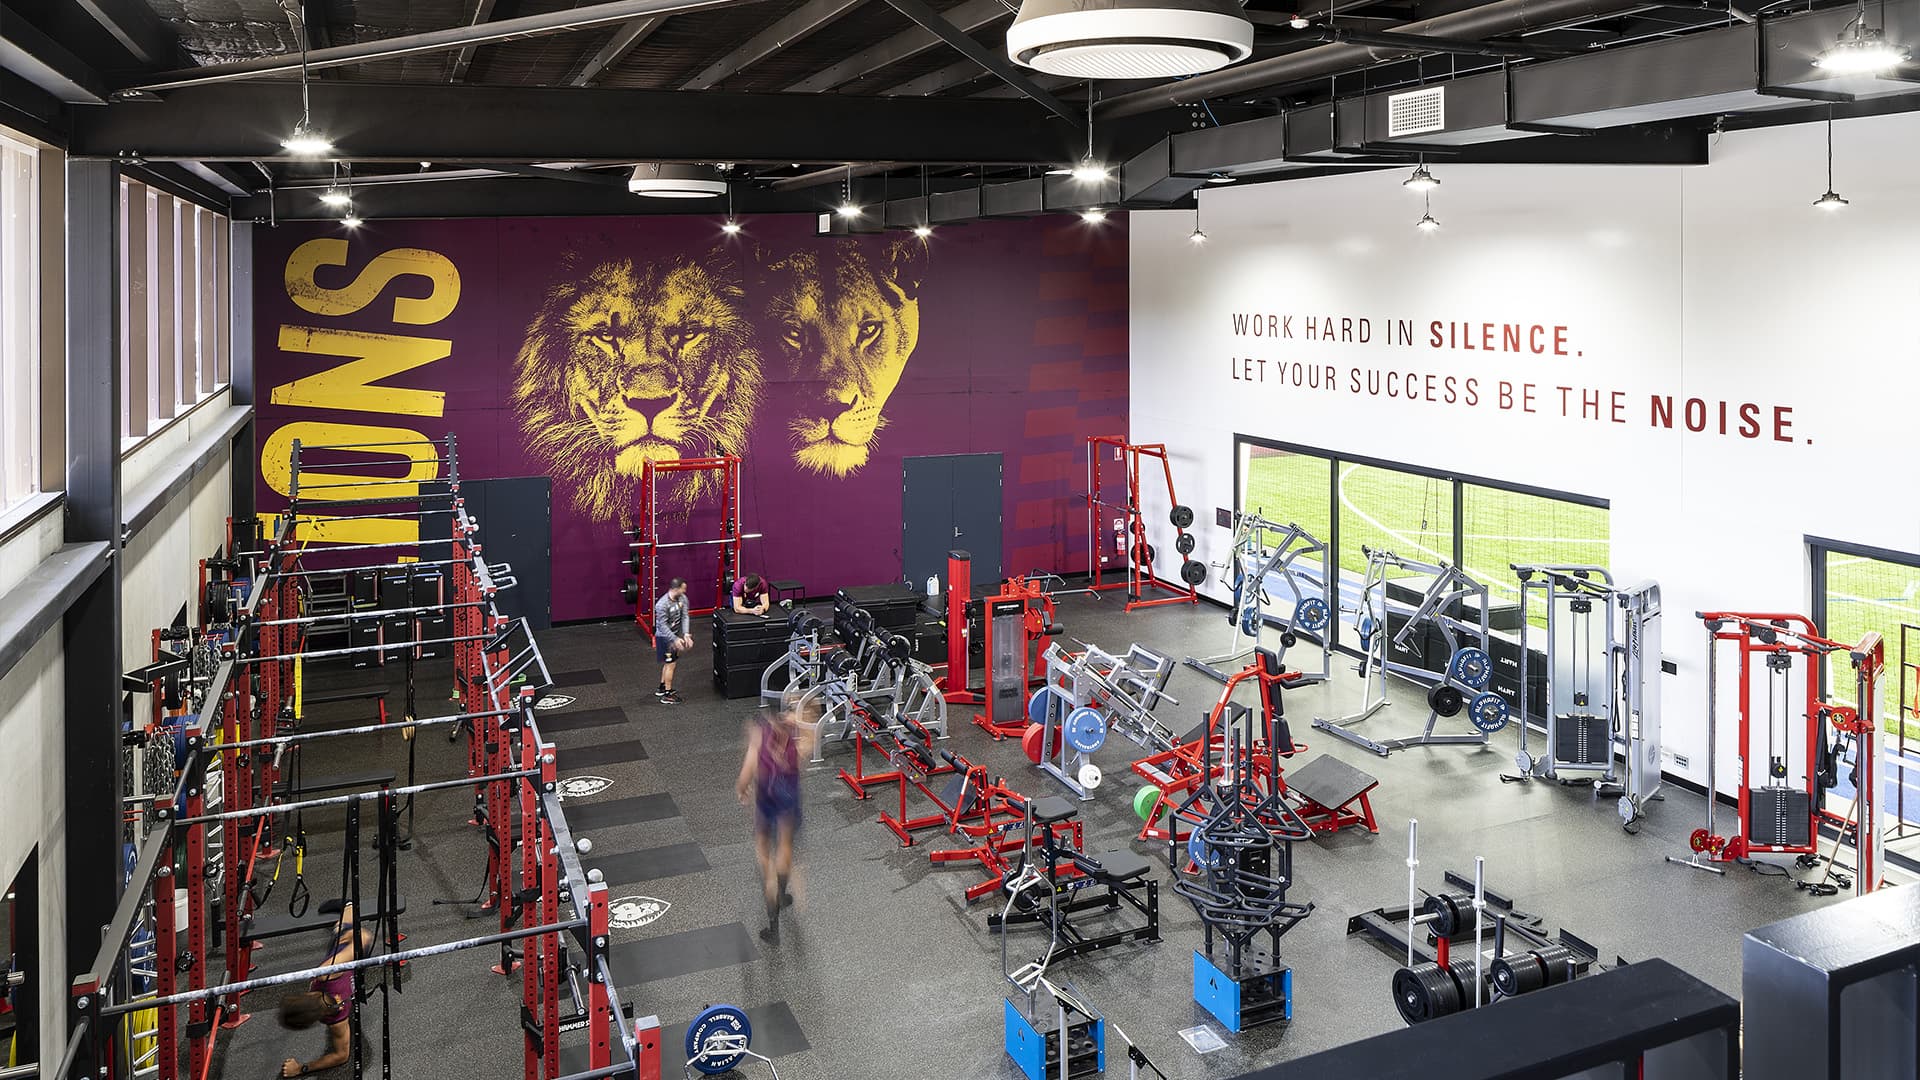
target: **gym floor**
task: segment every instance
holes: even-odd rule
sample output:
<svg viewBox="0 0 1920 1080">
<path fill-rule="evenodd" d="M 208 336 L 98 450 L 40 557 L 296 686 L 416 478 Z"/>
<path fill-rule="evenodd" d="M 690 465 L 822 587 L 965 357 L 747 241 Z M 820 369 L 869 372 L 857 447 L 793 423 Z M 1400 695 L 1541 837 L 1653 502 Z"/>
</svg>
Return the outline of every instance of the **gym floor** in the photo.
<svg viewBox="0 0 1920 1080">
<path fill-rule="evenodd" d="M 803 895 L 774 946 L 757 937 L 764 920 L 748 813 L 732 794 L 754 699 L 722 701 L 710 686 L 706 620 L 695 621 L 700 643 L 681 664 L 682 705 L 659 704 L 652 651 L 629 623 L 561 627 L 539 635 L 559 694 L 574 700 L 539 714 L 542 729 L 561 749 L 561 777 L 605 779 L 605 789 L 567 801 L 573 830 L 594 843 L 583 862 L 602 871 L 616 900 L 646 898 L 665 906 L 647 926 L 613 931 L 621 999 L 664 1024 L 666 1074 L 678 1074 L 683 1027 L 707 1003 L 743 1004 L 754 1024 L 754 1049 L 774 1056 L 782 1078 L 1019 1077 L 1002 1047 L 1001 943 L 986 925 L 993 898 L 967 906 L 961 891 L 980 878 L 976 864 L 929 865 L 927 847 L 959 846 L 936 834 L 907 849 L 875 819 L 885 801 L 857 802 L 835 777 L 852 744 L 833 744 L 803 778 Z M 1421 886 L 1438 891 L 1444 869 L 1471 874 L 1474 856 L 1485 856 L 1487 883 L 1526 910 L 1597 945 L 1605 959 L 1661 957 L 1737 996 L 1742 933 L 1821 903 L 1780 876 L 1733 867 L 1725 878 L 1664 863 L 1703 819 L 1702 798 L 1670 787 L 1634 837 L 1621 831 L 1611 799 L 1596 800 L 1588 788 L 1500 781 L 1512 768 L 1516 737 L 1510 728 L 1485 747 L 1410 748 L 1383 760 L 1311 729 L 1312 716 L 1350 712 L 1362 687 L 1338 656 L 1334 681 L 1285 695 L 1296 739 L 1310 745 L 1295 765 L 1329 752 L 1380 779 L 1372 800 L 1381 834 L 1352 830 L 1297 846 L 1294 897 L 1317 910 L 1281 941 L 1297 1000 L 1293 1021 L 1229 1035 L 1191 999 L 1191 955 L 1201 936 L 1193 910 L 1167 888 L 1162 845 L 1141 845 L 1161 880 L 1162 942 L 1124 944 L 1056 967 L 1170 1077 L 1225 1077 L 1401 1027 L 1387 988 L 1397 962 L 1345 928 L 1349 915 L 1405 901 L 1406 820 L 1421 819 Z M 483 949 L 416 962 L 392 1006 L 394 1076 L 503 1079 L 520 1073 L 516 981 L 485 974 L 496 955 Z M 420 800 L 415 841 L 398 865 L 409 946 L 453 939 L 497 927 L 430 899 L 474 894 L 485 851 L 458 792 Z M 1111 595 L 1062 597 L 1059 616 L 1067 634 L 1118 652 L 1134 640 L 1181 655 L 1219 652 L 1230 634 L 1221 609 L 1204 604 L 1129 612 Z M 1109 779 L 1081 809 L 1089 852 L 1127 846 L 1140 824 L 1132 812 L 1131 744 L 1119 739 L 1095 756 Z M 279 1060 L 318 1054 L 319 1032 L 288 1033 L 265 1014 L 233 1032 L 219 1076 L 273 1076 Z M 955 706 L 949 746 L 1031 794 L 1060 793 L 1010 742 L 996 743 Z M 405 746 L 397 736 L 377 736 L 309 757 L 309 776 L 382 766 L 405 773 Z M 308 878 L 321 898 L 339 891 L 339 817 L 309 814 Z M 1159 718 L 1178 731 L 1191 727 L 1218 696 L 1218 683 L 1179 667 Z M 1364 724 L 1373 736 L 1417 733 L 1427 714 L 1420 691 L 1390 684 L 1392 705 Z M 277 939 L 260 958 L 267 972 L 314 964 L 321 935 Z M 435 732 L 418 743 L 422 780 L 459 775 L 462 751 Z M 1201 1057 L 1177 1033 L 1203 1023 L 1225 1036 L 1227 1048 Z M 1045 950 L 1039 930 L 1018 930 L 1011 943 L 1015 966 Z M 421 712 L 434 715 L 444 675 L 422 672 Z M 377 1071 L 380 996 L 363 1013 Z M 1109 1071 L 1124 1076 L 1119 1038 L 1109 1035 Z M 366 685 L 364 672 L 326 677 L 341 685 Z M 284 909 L 286 874 L 266 908 Z M 741 1076 L 768 1075 L 764 1065 L 748 1061 Z M 584 1068 L 584 1054 L 568 1045 L 567 1063 Z M 247 1003 L 270 1015 L 272 998 Z"/>
</svg>

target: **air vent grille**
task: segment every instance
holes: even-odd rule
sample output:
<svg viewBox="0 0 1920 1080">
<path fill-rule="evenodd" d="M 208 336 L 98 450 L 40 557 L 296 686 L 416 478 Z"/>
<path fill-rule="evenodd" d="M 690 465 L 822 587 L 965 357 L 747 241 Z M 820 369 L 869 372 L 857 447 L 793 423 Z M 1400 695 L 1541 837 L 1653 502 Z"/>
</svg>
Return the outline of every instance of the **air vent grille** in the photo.
<svg viewBox="0 0 1920 1080">
<path fill-rule="evenodd" d="M 1443 130 L 1445 126 L 1444 109 L 1444 85 L 1389 96 L 1388 101 L 1388 138 L 1396 138 Z"/>
</svg>

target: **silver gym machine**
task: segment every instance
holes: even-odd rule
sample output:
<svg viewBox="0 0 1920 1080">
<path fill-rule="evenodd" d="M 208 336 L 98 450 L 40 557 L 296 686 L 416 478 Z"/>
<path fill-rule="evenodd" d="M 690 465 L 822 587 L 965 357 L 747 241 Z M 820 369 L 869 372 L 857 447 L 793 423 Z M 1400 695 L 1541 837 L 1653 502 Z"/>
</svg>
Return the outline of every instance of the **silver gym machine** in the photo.
<svg viewBox="0 0 1920 1080">
<path fill-rule="evenodd" d="M 1447 562 L 1429 563 L 1397 556 L 1390 551 L 1362 547 L 1369 563 L 1357 614 L 1363 656 L 1358 667 L 1365 689 L 1360 711 L 1343 716 L 1313 719 L 1312 726 L 1384 757 L 1395 750 L 1424 745 L 1486 745 L 1490 735 L 1504 728 L 1511 713 L 1505 699 L 1489 688 L 1493 668 L 1489 654 L 1488 595 L 1486 586 Z M 1429 712 L 1422 734 L 1374 741 L 1352 729 L 1386 706 L 1384 678 L 1390 674 L 1426 687 Z M 1409 609 L 1389 599 L 1387 574 L 1393 570 L 1429 578 L 1425 591 L 1398 630 L 1389 634 L 1389 611 Z M 1392 650 L 1397 647 L 1419 657 L 1428 644 L 1423 632 L 1429 624 L 1441 632 L 1448 659 L 1443 671 L 1393 658 Z M 1474 729 L 1474 733 L 1435 734 L 1438 719 L 1458 715 L 1464 709 Z"/>
<path fill-rule="evenodd" d="M 1261 643 L 1261 632 L 1269 616 L 1282 625 L 1282 652 L 1296 644 L 1301 633 L 1309 634 L 1319 642 L 1321 658 L 1318 670 L 1304 669 L 1306 682 L 1324 681 L 1331 673 L 1332 636 L 1330 630 L 1338 605 L 1338 583 L 1329 546 L 1295 523 L 1282 525 L 1255 513 L 1234 514 L 1219 508 L 1215 520 L 1232 528 L 1232 553 L 1228 567 L 1235 583 L 1234 603 L 1229 618 L 1232 627 L 1229 651 L 1215 656 L 1185 659 L 1185 665 L 1223 684 L 1231 672 L 1244 665 Z M 1270 575 L 1278 575 L 1282 586 L 1279 604 L 1291 603 L 1289 614 L 1268 616 L 1266 608 L 1276 600 L 1266 591 Z"/>
<path fill-rule="evenodd" d="M 1649 802 L 1658 796 L 1662 780 L 1659 676 L 1661 672 L 1660 592 L 1656 582 L 1642 582 L 1629 587 L 1616 586 L 1608 570 L 1596 565 L 1512 565 L 1520 586 L 1521 633 L 1519 655 L 1520 747 L 1515 760 L 1522 777 L 1565 780 L 1568 774 L 1593 780 L 1598 794 L 1619 796 L 1616 806 L 1624 829 L 1635 832 Z M 1528 619 L 1530 603 L 1545 605 L 1546 715 L 1536 718 L 1529 712 L 1530 636 L 1535 632 Z M 1529 745 L 1529 724 L 1537 720 L 1544 726 L 1545 743 L 1537 757 Z"/>
</svg>

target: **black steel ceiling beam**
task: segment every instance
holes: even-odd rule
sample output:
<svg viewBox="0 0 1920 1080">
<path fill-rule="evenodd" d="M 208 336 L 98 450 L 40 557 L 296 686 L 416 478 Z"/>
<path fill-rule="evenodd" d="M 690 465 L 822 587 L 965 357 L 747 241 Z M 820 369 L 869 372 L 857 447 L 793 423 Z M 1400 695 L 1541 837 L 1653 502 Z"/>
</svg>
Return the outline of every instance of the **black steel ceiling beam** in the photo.
<svg viewBox="0 0 1920 1080">
<path fill-rule="evenodd" d="M 939 36 L 924 28 L 915 26 L 880 42 L 785 88 L 789 92 L 824 92 L 857 80 L 935 48 L 942 44 Z M 965 0 L 960 4 L 944 12 L 943 16 L 961 32 L 969 34 L 1002 19 L 1010 17 L 1011 13 L 1001 0 Z"/>
<path fill-rule="evenodd" d="M 574 169 L 553 168 L 546 166 L 515 163 L 495 163 L 490 167 L 497 172 L 539 179 L 551 179 L 602 187 L 617 188 L 623 192 L 627 192 L 627 177 L 623 174 Z"/>
<path fill-rule="evenodd" d="M 143 67 L 162 68 L 178 62 L 178 45 L 176 36 L 163 20 L 142 0 L 73 0 L 77 5 L 103 29 Z"/>
<path fill-rule="evenodd" d="M 352 65 L 588 29 L 638 18 L 751 3 L 757 0 L 606 0 L 606 2 L 471 25 L 352 43 L 319 51 L 295 52 L 163 72 L 136 80 L 116 92 L 155 92 L 209 84 L 296 74 L 301 71 Z"/>
<path fill-rule="evenodd" d="M 589 59 L 583 70 L 569 81 L 571 86 L 584 88 L 593 86 L 610 70 L 615 67 L 635 48 L 647 39 L 667 21 L 668 15 L 637 18 L 622 24 L 605 45 Z"/>
<path fill-rule="evenodd" d="M 11 73 L 0 68 L 0 122 L 31 136 L 56 145 L 64 145 L 64 132 L 55 128 L 63 125 L 64 107 L 55 97 Z"/>
<path fill-rule="evenodd" d="M 944 18 L 923 0 L 886 0 L 890 5 L 926 30 L 934 34 L 978 65 L 1055 114 L 1078 125 L 1082 120 L 1073 109 L 1036 85 L 1008 60 L 993 53 Z"/>
<path fill-rule="evenodd" d="M 800 7 L 787 14 L 693 76 L 681 88 L 689 90 L 708 90 L 764 59 L 807 38 L 858 7 L 865 0 L 807 0 Z"/>
<path fill-rule="evenodd" d="M 0 70 L 9 71 L 62 102 L 73 104 L 103 104 L 107 87 L 101 77 L 60 45 L 8 8 L 0 5 Z"/>
<path fill-rule="evenodd" d="M 477 45 L 467 44 L 458 49 L 449 73 L 449 82 L 456 83 L 463 82 L 469 70 L 477 49 Z M 468 22 L 469 27 L 479 27 L 492 21 L 496 5 L 496 0 L 474 0 L 473 12 Z"/>
<path fill-rule="evenodd" d="M 1081 133 L 1024 102 L 930 98 L 429 85 L 338 82 L 312 85 L 312 121 L 334 140 L 340 160 L 449 163 L 694 161 L 779 162 L 1057 162 L 1084 152 Z M 299 84 L 277 82 L 193 87 L 170 92 L 158 101 L 121 101 L 74 112 L 73 152 L 109 156 L 128 150 L 152 159 L 248 160 L 283 158 L 276 140 L 302 116 Z M 1163 117 L 1151 116 L 1132 126 L 1102 125 L 1101 138 L 1118 142 L 1115 153 L 1129 153 L 1165 131 Z M 620 117 L 646 122 L 609 122 Z"/>
</svg>

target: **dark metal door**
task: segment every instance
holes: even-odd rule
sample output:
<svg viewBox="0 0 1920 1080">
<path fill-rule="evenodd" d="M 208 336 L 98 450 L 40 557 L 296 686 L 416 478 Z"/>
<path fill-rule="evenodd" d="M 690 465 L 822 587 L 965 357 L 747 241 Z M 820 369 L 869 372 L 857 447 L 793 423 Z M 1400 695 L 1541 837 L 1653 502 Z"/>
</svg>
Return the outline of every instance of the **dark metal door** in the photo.
<svg viewBox="0 0 1920 1080">
<path fill-rule="evenodd" d="M 912 456 L 903 460 L 903 534 L 902 555 L 904 576 L 909 586 L 923 590 L 929 575 L 945 580 L 947 551 L 958 549 L 969 551 L 972 558 L 972 576 L 976 585 L 994 586 L 1002 575 L 1002 454 Z"/>
<path fill-rule="evenodd" d="M 552 541 L 551 518 L 551 478 L 542 476 L 462 481 L 461 492 L 479 526 L 483 557 L 489 564 L 508 563 L 517 584 L 500 592 L 498 609 L 509 618 L 525 617 L 532 629 L 547 630 L 551 621 Z"/>
</svg>

